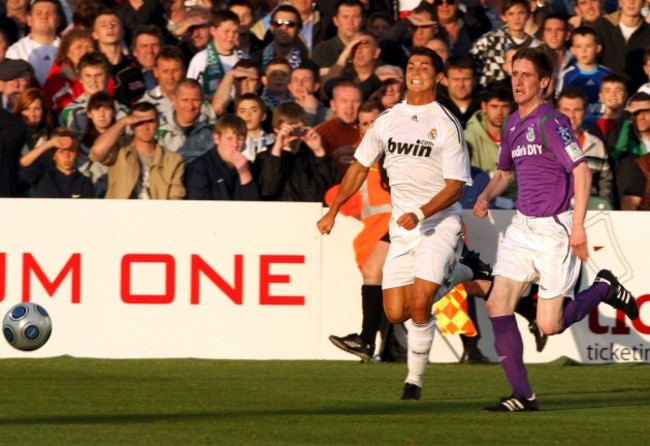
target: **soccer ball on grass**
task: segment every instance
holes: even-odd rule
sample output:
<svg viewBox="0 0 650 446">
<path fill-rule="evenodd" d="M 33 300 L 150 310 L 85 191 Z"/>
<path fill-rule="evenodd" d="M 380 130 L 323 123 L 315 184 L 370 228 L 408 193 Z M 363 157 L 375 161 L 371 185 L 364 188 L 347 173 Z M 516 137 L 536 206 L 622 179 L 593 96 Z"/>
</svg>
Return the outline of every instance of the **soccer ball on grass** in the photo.
<svg viewBox="0 0 650 446">
<path fill-rule="evenodd" d="M 33 351 L 43 346 L 48 340 L 52 331 L 52 322 L 47 312 L 41 305 L 31 303 L 20 303 L 14 306 L 8 311 L 4 317 L 2 325 L 3 333 L 5 338 L 10 345 L 19 350 L 26 351 Z"/>
</svg>

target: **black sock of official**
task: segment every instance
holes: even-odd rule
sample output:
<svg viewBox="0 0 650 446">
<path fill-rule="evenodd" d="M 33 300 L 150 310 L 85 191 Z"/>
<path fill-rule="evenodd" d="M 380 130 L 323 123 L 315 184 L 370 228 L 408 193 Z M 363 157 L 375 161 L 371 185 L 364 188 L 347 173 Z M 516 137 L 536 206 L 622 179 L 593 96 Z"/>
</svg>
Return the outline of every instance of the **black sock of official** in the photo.
<svg viewBox="0 0 650 446">
<path fill-rule="evenodd" d="M 362 285 L 362 312 L 363 316 L 362 325 L 362 329 L 360 336 L 366 343 L 374 345 L 377 332 L 380 326 L 383 313 L 383 297 L 381 285 Z"/>
</svg>

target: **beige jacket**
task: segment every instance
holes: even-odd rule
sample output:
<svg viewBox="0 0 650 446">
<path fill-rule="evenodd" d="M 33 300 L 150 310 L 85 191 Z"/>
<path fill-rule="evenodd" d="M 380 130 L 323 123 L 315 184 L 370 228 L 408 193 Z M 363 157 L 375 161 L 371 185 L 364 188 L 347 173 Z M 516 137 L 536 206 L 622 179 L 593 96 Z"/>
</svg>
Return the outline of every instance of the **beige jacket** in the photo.
<svg viewBox="0 0 650 446">
<path fill-rule="evenodd" d="M 155 150 L 152 165 L 149 172 L 149 180 L 148 192 L 151 199 L 183 199 L 186 193 L 183 181 L 185 166 L 181 156 L 168 150 L 157 144 Z M 132 142 L 124 146 L 112 150 L 103 161 L 98 159 L 91 152 L 90 159 L 94 161 L 98 161 L 109 167 L 108 172 L 108 188 L 105 198 L 130 199 L 140 176 L 140 164 L 137 153 Z"/>
</svg>

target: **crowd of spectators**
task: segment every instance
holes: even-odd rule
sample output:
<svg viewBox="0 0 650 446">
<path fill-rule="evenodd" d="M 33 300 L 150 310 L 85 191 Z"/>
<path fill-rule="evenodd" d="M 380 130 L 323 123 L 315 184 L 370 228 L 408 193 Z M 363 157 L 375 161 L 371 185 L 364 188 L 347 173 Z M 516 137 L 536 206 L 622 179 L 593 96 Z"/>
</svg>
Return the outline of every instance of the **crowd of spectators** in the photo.
<svg viewBox="0 0 650 446">
<path fill-rule="evenodd" d="M 358 117 L 360 107 L 390 108 L 405 97 L 404 69 L 411 48 L 423 45 L 436 51 L 446 64 L 437 100 L 456 116 L 465 130 L 476 185 L 462 196 L 468 208 L 494 172 L 503 123 L 514 105 L 510 83 L 511 57 L 521 47 L 545 47 L 556 63 L 554 83 L 547 100 L 568 116 L 593 174 L 591 209 L 650 210 L 650 2 L 633 0 L 324 0 L 4 0 L 0 3 L 0 197 L 323 201 L 325 192 L 342 178 L 360 140 Z M 513 209 L 518 192 L 514 186 L 491 204 L 494 208 Z"/>
</svg>

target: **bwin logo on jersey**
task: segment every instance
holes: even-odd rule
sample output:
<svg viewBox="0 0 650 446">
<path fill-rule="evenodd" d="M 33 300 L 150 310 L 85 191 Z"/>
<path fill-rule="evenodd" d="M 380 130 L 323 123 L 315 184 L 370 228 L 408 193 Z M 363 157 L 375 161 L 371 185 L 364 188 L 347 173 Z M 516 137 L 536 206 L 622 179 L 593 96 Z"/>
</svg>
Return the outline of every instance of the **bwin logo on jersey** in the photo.
<svg viewBox="0 0 650 446">
<path fill-rule="evenodd" d="M 422 140 L 417 140 L 416 144 L 412 144 L 399 142 L 394 142 L 391 136 L 388 140 L 388 145 L 387 149 L 390 153 L 394 153 L 406 155 L 411 155 L 421 157 L 429 157 L 431 153 L 432 149 L 432 144 L 430 141 Z"/>
</svg>

